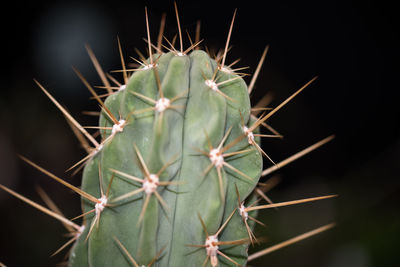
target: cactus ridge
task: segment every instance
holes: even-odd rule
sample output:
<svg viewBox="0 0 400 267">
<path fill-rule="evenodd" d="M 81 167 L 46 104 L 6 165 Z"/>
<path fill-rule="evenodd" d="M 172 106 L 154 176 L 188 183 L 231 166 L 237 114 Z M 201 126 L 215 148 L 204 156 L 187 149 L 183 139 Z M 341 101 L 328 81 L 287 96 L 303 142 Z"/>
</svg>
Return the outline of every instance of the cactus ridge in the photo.
<svg viewBox="0 0 400 267">
<path fill-rule="evenodd" d="M 69 169 L 76 172 L 83 168 L 82 186 L 77 188 L 22 156 L 21 159 L 58 182 L 78 193 L 82 199 L 82 214 L 71 220 L 66 219 L 49 199 L 47 208 L 35 203 L 0 184 L 2 189 L 62 222 L 72 237 L 57 253 L 74 242 L 69 255 L 69 266 L 210 266 L 242 266 L 257 256 L 248 257 L 248 248 L 250 244 L 260 243 L 253 231 L 255 223 L 265 225 L 255 218 L 259 210 L 336 197 L 332 195 L 274 204 L 266 195 L 262 187 L 256 187 L 261 176 L 265 176 L 330 141 L 333 135 L 279 163 L 275 163 L 261 148 L 260 137 L 281 138 L 279 134 L 265 122 L 317 78 L 311 80 L 278 106 L 267 113 L 269 109 L 261 107 L 252 109 L 249 96 L 268 50 L 267 45 L 249 87 L 243 79 L 242 68 L 232 69 L 233 64 L 226 66 L 225 61 L 236 11 L 233 16 L 224 52 L 213 59 L 208 53 L 198 49 L 199 39 L 184 52 L 177 8 L 175 4 L 180 40 L 180 51 L 171 46 L 170 52 L 162 53 L 159 42 L 157 53 L 153 54 L 146 8 L 149 59 L 142 58 L 139 68 L 132 70 L 126 68 L 119 38 L 118 45 L 121 56 L 123 83 L 103 72 L 91 48 L 87 47 L 89 55 L 108 93 L 99 96 L 78 70 L 73 69 L 101 107 L 99 126 L 89 127 L 100 130 L 101 138 L 100 143 L 65 110 L 38 81 L 34 81 L 66 117 L 77 136 L 81 141 L 88 154 Z M 257 254 L 262 255 L 330 228 L 331 224 Z M 263 155 L 274 165 L 263 171 Z M 260 134 L 260 126 L 266 126 L 272 134 Z M 270 204 L 256 206 L 260 200 L 259 195 Z M 81 227 L 72 221 L 78 218 L 84 218 Z M 46 193 L 40 192 L 42 198 L 47 199 Z M 255 116 L 261 111 L 265 111 L 260 117 Z M 112 87 L 109 80 L 116 84 Z"/>
</svg>

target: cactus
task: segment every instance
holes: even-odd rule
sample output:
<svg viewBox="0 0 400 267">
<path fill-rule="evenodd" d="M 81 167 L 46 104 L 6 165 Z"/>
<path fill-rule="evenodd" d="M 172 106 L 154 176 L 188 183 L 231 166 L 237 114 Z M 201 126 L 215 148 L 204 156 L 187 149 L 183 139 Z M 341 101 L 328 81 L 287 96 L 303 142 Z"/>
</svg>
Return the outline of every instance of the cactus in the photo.
<svg viewBox="0 0 400 267">
<path fill-rule="evenodd" d="M 93 147 L 86 147 L 89 154 L 70 169 L 83 167 L 82 188 L 75 187 L 24 157 L 20 156 L 26 162 L 80 195 L 82 199 L 82 226 L 65 218 L 53 208 L 49 209 L 27 199 L 12 190 L 0 185 L 3 189 L 64 223 L 73 237 L 67 244 L 74 242 L 70 252 L 69 266 L 225 266 L 244 265 L 256 256 L 248 257 L 248 246 L 259 242 L 253 231 L 255 223 L 263 224 L 255 218 L 259 210 L 329 198 L 333 195 L 256 206 L 260 196 L 270 201 L 257 186 L 261 176 L 265 176 L 331 140 L 329 137 L 277 164 L 261 149 L 261 137 L 281 137 L 272 129 L 272 134 L 260 134 L 260 126 L 267 126 L 266 121 L 312 82 L 314 78 L 273 110 L 256 117 L 257 110 L 251 108 L 249 95 L 266 54 L 266 49 L 251 83 L 248 87 L 243 79 L 243 75 L 225 64 L 235 13 L 230 28 L 225 50 L 215 58 L 198 48 L 200 41 L 196 40 L 187 50 L 183 49 L 178 13 L 176 8 L 180 45 L 179 50 L 172 46 L 164 53 L 159 45 L 154 54 L 149 31 L 147 40 L 149 57 L 141 60 L 139 69 L 127 70 L 121 53 L 123 85 L 102 71 L 91 49 L 87 47 L 90 56 L 108 92 L 104 101 L 95 91 L 79 71 L 74 70 L 101 106 L 98 130 L 101 134 L 101 141 L 97 140 L 68 113 L 39 82 L 35 82 L 69 120 L 74 130 L 81 139 L 86 137 Z M 334 226 L 330 224 L 287 242 L 292 243 Z M 274 164 L 263 172 L 263 156 Z M 109 78 L 116 83 L 114 87 L 110 85 Z M 149 28 L 146 10 L 146 23 Z"/>
</svg>

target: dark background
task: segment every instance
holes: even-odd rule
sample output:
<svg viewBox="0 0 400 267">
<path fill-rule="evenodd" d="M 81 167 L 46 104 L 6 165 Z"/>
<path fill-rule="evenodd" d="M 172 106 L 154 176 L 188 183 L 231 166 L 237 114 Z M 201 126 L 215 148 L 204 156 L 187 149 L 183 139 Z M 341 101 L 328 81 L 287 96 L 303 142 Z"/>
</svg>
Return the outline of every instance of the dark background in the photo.
<svg viewBox="0 0 400 267">
<path fill-rule="evenodd" d="M 276 162 L 331 134 L 335 134 L 337 139 L 276 173 L 282 181 L 268 195 L 276 202 L 333 193 L 341 195 L 337 199 L 261 212 L 261 219 L 267 224 L 267 228 L 257 228 L 258 235 L 267 237 L 264 246 L 269 246 L 333 221 L 337 222 L 338 227 L 250 263 L 254 266 L 398 266 L 398 238 L 400 234 L 400 215 L 397 208 L 399 201 L 399 167 L 400 145 L 397 107 L 399 99 L 398 87 L 399 33 L 395 27 L 398 9 L 381 1 L 261 1 L 244 1 L 237 5 L 224 1 L 178 2 L 182 27 L 193 37 L 197 19 L 202 21 L 201 35 L 205 40 L 203 44 L 214 50 L 224 47 L 234 8 L 238 10 L 231 41 L 233 46 L 228 55 L 227 63 L 241 57 L 240 66 L 250 66 L 249 73 L 254 72 L 265 45 L 270 44 L 270 49 L 252 97 L 253 104 L 268 91 L 275 95 L 271 106 L 276 106 L 298 88 L 316 75 L 317 81 L 270 119 L 270 123 L 286 137 L 282 140 L 264 140 L 263 147 Z M 131 56 L 137 57 L 134 47 L 146 52 L 144 6 L 148 6 L 152 39 L 156 40 L 161 14 L 167 12 L 166 35 L 170 40 L 177 31 L 172 1 L 131 1 L 127 3 L 114 1 L 107 3 L 70 1 L 22 3 L 14 0 L 2 8 L 1 22 L 2 26 L 3 64 L 0 104 L 0 183 L 9 187 L 36 201 L 41 201 L 34 189 L 35 184 L 42 186 L 70 219 L 80 213 L 78 197 L 17 159 L 16 153 L 21 153 L 47 169 L 76 185 L 80 185 L 80 174 L 71 178 L 64 171 L 85 155 L 63 117 L 32 81 L 37 78 L 83 125 L 94 125 L 97 119 L 82 115 L 81 110 L 96 110 L 97 106 L 70 67 L 75 65 L 92 84 L 101 84 L 84 49 L 84 43 L 89 43 L 106 71 L 120 68 L 116 37 L 120 37 L 126 60 Z M 48 257 L 67 240 L 61 235 L 66 232 L 60 223 L 1 191 L 0 196 L 0 261 L 9 266 L 52 266 L 63 260 L 64 252 L 54 257 Z"/>
</svg>

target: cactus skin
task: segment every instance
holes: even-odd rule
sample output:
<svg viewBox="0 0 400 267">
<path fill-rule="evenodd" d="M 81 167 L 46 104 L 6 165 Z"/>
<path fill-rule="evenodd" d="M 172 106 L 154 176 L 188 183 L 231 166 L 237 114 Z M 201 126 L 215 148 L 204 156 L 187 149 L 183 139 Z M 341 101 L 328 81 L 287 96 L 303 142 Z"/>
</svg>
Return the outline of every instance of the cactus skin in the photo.
<svg viewBox="0 0 400 267">
<path fill-rule="evenodd" d="M 201 266 L 207 257 L 206 250 L 187 246 L 191 244 L 203 245 L 206 238 L 198 214 L 201 216 L 210 235 L 215 233 L 236 208 L 235 213 L 219 236 L 220 241 L 231 241 L 249 237 L 237 207 L 238 203 L 235 187 L 235 183 L 243 201 L 251 194 L 259 179 L 262 169 L 262 155 L 244 138 L 226 152 L 240 151 L 246 149 L 252 150 L 225 159 L 228 163 L 248 176 L 244 177 L 224 166 L 221 170 L 224 199 L 221 195 L 217 171 L 215 165 L 204 177 L 204 172 L 211 162 L 208 156 L 199 153 L 198 150 L 209 152 L 209 141 L 215 149 L 227 133 L 231 129 L 224 144 L 228 144 L 243 134 L 242 121 L 247 127 L 251 127 L 250 112 L 250 102 L 247 87 L 244 81 L 239 77 L 220 86 L 221 90 L 228 98 L 211 89 L 205 82 L 205 76 L 210 80 L 218 65 L 205 51 L 196 50 L 188 55 L 180 56 L 170 52 L 159 56 L 156 67 L 137 71 L 131 76 L 125 90 L 121 90 L 109 96 L 104 105 L 118 118 L 129 118 L 122 132 L 118 132 L 111 136 L 111 131 L 102 131 L 103 140 L 110 137 L 99 152 L 87 162 L 83 173 L 82 188 L 85 192 L 100 198 L 99 174 L 100 169 L 103 191 L 107 188 L 113 175 L 115 176 L 110 189 L 109 202 L 112 203 L 113 199 L 140 188 L 142 184 L 131 181 L 111 170 L 115 170 L 138 177 L 143 178 L 142 168 L 134 147 L 136 145 L 150 172 L 155 174 L 165 165 L 172 162 L 160 175 L 160 181 L 171 181 L 179 183 L 166 186 L 158 186 L 157 191 L 168 205 L 168 209 L 164 208 L 152 193 L 141 223 L 138 222 L 144 201 L 144 192 L 117 202 L 111 207 L 107 207 L 102 211 L 98 227 L 95 227 L 86 241 L 90 226 L 95 217 L 91 214 L 85 217 L 85 230 L 73 247 L 70 256 L 69 266 L 133 266 L 129 261 L 115 241 L 114 237 L 119 239 L 139 265 L 146 265 L 151 262 L 160 250 L 164 248 L 162 255 L 154 266 Z M 155 106 L 132 92 L 136 92 L 155 100 L 160 98 L 156 76 L 158 72 L 164 97 L 171 99 L 178 95 L 182 96 L 173 103 L 176 109 L 167 109 L 161 113 L 155 110 L 142 113 L 136 111 Z M 235 246 L 220 247 L 221 251 L 243 266 L 247 260 L 248 243 Z M 218 70 L 217 75 L 218 82 L 234 78 L 236 74 Z M 100 117 L 100 126 L 112 127 L 114 124 L 103 111 Z M 82 203 L 83 213 L 93 209 L 93 204 L 83 199 Z M 233 266 L 231 262 L 219 256 L 219 266 Z"/>
</svg>

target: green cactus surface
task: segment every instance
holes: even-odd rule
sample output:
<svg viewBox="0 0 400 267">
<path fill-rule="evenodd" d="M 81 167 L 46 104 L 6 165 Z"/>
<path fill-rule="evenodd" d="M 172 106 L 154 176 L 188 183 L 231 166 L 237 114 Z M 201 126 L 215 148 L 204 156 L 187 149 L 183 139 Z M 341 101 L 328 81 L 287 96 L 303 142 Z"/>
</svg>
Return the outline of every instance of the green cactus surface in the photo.
<svg viewBox="0 0 400 267">
<path fill-rule="evenodd" d="M 105 128 L 102 136 L 105 141 L 102 147 L 87 163 L 84 170 L 82 185 L 84 191 L 100 199 L 111 183 L 109 194 L 103 210 L 92 213 L 85 218 L 87 233 L 92 223 L 98 219 L 88 238 L 86 233 L 80 237 L 71 254 L 70 266 L 130 266 L 129 262 L 114 238 L 119 240 L 139 264 L 148 264 L 163 249 L 162 257 L 156 262 L 160 266 L 186 266 L 189 261 L 192 266 L 201 266 L 207 257 L 206 249 L 199 249 L 189 245 L 204 245 L 207 237 L 202 226 L 202 220 L 209 235 L 213 235 L 226 220 L 226 225 L 217 238 L 221 241 L 234 241 L 248 238 L 247 230 L 239 212 L 235 212 L 228 222 L 228 217 L 238 208 L 238 199 L 235 190 L 236 185 L 243 200 L 254 190 L 262 170 L 262 154 L 244 137 L 239 142 L 235 140 L 245 134 L 244 127 L 250 128 L 250 103 L 247 86 L 241 77 L 226 68 L 219 70 L 216 62 L 204 51 L 196 50 L 187 55 L 178 55 L 172 52 L 152 56 L 157 59 L 156 63 L 150 62 L 132 75 L 125 88 L 107 97 L 100 119 L 100 125 Z M 246 263 L 248 242 L 234 246 L 221 246 L 220 250 L 239 264 Z M 83 211 L 88 212 L 95 207 L 83 198 Z M 227 260 L 220 260 L 221 264 L 233 264 Z M 119 119 L 116 124 L 111 117 Z"/>
</svg>

